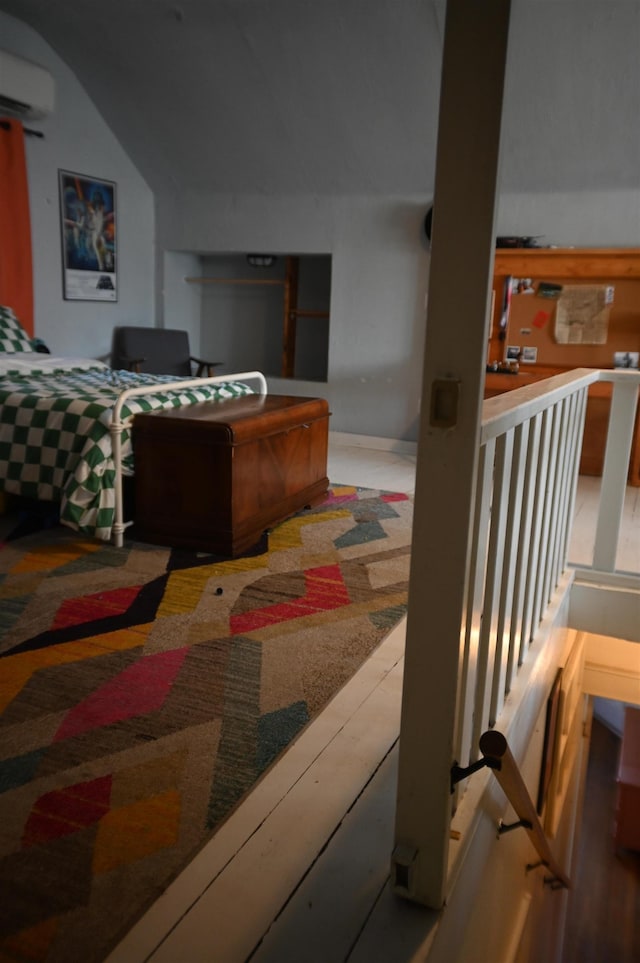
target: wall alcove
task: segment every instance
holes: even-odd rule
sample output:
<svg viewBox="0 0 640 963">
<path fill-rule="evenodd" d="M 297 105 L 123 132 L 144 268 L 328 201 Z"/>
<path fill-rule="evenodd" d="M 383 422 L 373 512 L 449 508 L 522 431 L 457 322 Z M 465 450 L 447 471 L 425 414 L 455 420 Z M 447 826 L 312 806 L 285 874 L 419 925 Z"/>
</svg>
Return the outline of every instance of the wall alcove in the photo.
<svg viewBox="0 0 640 963">
<path fill-rule="evenodd" d="M 201 293 L 201 348 L 224 359 L 226 370 L 261 370 L 268 376 L 323 382 L 328 380 L 329 321 L 331 291 L 331 256 L 323 254 L 283 255 L 243 254 L 205 254 L 200 256 L 201 274 L 185 278 L 186 282 L 199 286 Z"/>
</svg>

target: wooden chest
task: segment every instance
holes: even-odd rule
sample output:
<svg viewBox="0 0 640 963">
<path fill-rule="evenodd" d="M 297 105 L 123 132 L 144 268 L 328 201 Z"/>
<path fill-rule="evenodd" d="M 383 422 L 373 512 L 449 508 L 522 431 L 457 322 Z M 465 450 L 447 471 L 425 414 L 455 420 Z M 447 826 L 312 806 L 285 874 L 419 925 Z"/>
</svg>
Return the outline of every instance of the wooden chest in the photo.
<svg viewBox="0 0 640 963">
<path fill-rule="evenodd" d="M 154 543 L 199 550 L 234 557 L 257 542 L 264 530 L 305 507 L 318 502 L 327 491 L 328 405 L 324 399 L 274 395 L 252 395 L 215 403 L 202 403 L 184 408 L 137 414 L 132 427 L 135 464 L 135 538 Z"/>
</svg>

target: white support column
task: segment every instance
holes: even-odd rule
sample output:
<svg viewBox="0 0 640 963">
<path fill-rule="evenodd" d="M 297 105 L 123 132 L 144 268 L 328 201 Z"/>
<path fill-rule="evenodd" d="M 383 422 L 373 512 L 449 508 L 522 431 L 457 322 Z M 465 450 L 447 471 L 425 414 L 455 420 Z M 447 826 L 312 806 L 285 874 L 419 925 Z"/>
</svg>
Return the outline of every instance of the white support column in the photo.
<svg viewBox="0 0 640 963">
<path fill-rule="evenodd" d="M 502 102 L 510 5 L 509 0 L 448 0 L 444 46 L 421 419 L 417 463 L 416 492 L 401 730 L 395 852 L 391 861 L 395 892 L 428 906 L 441 907 L 445 898 L 451 801 L 449 783 L 453 752 L 461 631 L 465 622 L 465 591 L 469 561 L 469 533 L 474 497 L 495 242 L 494 225 Z"/>
<path fill-rule="evenodd" d="M 602 480 L 599 512 L 596 532 L 593 567 L 596 571 L 615 572 L 617 547 L 623 511 L 627 476 L 634 429 L 638 390 L 637 376 L 633 374 L 629 377 L 623 372 L 616 375 L 614 382 Z"/>
</svg>

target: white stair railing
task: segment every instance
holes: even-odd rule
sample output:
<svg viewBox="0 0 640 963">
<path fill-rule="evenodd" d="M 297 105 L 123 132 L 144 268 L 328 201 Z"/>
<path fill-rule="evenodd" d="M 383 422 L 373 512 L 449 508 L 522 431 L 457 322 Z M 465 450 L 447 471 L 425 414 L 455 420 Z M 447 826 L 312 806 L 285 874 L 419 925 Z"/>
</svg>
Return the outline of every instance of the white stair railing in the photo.
<svg viewBox="0 0 640 963">
<path fill-rule="evenodd" d="M 474 514 L 470 521 L 470 549 L 459 648 L 457 690 L 450 695 L 455 704 L 452 765 L 465 768 L 478 763 L 480 735 L 496 726 L 542 621 L 553 611 L 560 586 L 568 585 L 567 553 L 573 517 L 589 386 L 600 380 L 614 382 L 593 565 L 594 570 L 613 573 L 634 431 L 640 373 L 578 369 L 488 400 L 483 407 Z M 436 869 L 428 846 L 403 828 L 401 816 L 397 821 L 393 868 L 394 889 L 410 899 L 427 888 L 419 874 L 429 873 L 429 890 L 446 894 L 450 819 L 459 798 L 452 800 L 450 773 L 438 773 L 430 780 L 428 801 L 421 800 L 421 810 L 441 814 L 445 859 L 439 852 Z M 445 698 L 440 678 L 405 679 L 405 688 L 418 686 L 424 710 L 423 729 L 431 732 L 430 705 Z M 518 711 L 512 694 L 509 705 L 511 717 Z M 402 770 L 398 782 L 399 800 L 404 790 Z M 460 799 L 465 788 L 461 783 L 454 788 Z M 424 757 L 414 759 L 415 766 L 425 766 Z M 434 874 L 441 874 L 439 884 L 433 885 Z"/>
<path fill-rule="evenodd" d="M 477 758 L 480 735 L 495 724 L 534 635 L 563 573 L 573 508 L 590 374 L 561 375 L 541 384 L 486 401 L 482 429 L 471 556 L 472 577 L 468 589 L 467 614 L 459 677 L 465 681 L 459 692 L 455 746 L 456 759 L 468 765 Z"/>
</svg>

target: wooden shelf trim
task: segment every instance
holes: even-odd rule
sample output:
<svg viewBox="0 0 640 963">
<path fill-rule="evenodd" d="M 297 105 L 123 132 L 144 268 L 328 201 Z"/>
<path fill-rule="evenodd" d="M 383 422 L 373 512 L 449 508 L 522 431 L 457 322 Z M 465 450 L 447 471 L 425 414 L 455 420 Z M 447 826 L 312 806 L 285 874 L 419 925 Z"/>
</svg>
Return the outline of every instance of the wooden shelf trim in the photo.
<svg viewBox="0 0 640 963">
<path fill-rule="evenodd" d="M 571 248 L 525 248 L 521 249 L 497 249 L 495 257 L 494 273 L 501 276 L 531 277 L 537 280 L 573 277 L 582 279 L 595 278 L 619 279 L 624 278 L 640 278 L 640 248 L 589 249 Z"/>
</svg>

